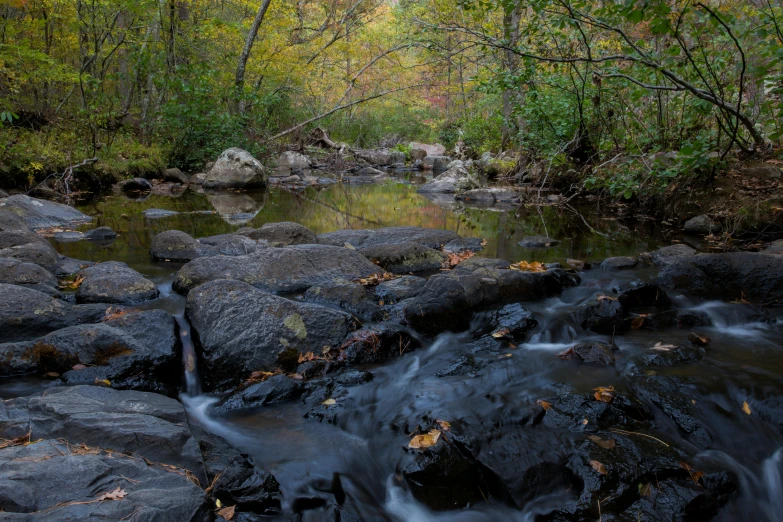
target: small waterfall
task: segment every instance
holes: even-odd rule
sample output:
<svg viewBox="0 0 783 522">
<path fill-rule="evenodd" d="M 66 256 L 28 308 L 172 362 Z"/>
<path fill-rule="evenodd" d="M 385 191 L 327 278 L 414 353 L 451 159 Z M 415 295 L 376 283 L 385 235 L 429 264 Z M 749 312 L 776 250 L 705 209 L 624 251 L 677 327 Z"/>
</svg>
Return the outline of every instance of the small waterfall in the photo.
<svg viewBox="0 0 783 522">
<path fill-rule="evenodd" d="M 191 328 L 188 322 L 184 316 L 184 312 L 180 312 L 175 315 L 180 331 L 180 338 L 182 342 L 182 358 L 186 389 L 186 394 L 191 397 L 198 396 L 201 392 L 201 388 L 198 376 L 196 356 L 195 350 L 191 334 Z"/>
</svg>

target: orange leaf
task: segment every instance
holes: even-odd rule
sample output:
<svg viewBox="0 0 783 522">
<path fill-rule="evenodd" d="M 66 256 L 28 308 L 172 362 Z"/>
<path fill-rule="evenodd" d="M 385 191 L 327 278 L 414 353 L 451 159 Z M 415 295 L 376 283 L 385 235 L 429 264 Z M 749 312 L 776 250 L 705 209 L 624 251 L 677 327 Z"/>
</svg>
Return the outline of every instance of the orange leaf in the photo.
<svg viewBox="0 0 783 522">
<path fill-rule="evenodd" d="M 442 433 L 438 430 L 434 429 L 427 433 L 414 436 L 408 444 L 408 448 L 417 449 L 422 449 L 431 447 L 435 445 L 438 441 Z"/>
<path fill-rule="evenodd" d="M 742 410 L 745 414 L 750 415 L 751 415 L 752 411 L 749 405 L 745 400 L 743 403 Z"/>
<path fill-rule="evenodd" d="M 235 515 L 235 506 L 231 506 L 229 507 L 225 507 L 221 509 L 217 512 L 217 516 L 221 517 L 227 521 L 231 521 Z"/>
<path fill-rule="evenodd" d="M 592 435 L 587 438 L 597 445 L 605 449 L 614 449 L 616 442 L 614 439 L 603 439 L 595 435 Z"/>
<path fill-rule="evenodd" d="M 536 403 L 540 406 L 546 411 L 548 411 L 552 406 L 553 405 L 549 402 L 539 399 Z"/>
<path fill-rule="evenodd" d="M 590 460 L 590 463 L 593 469 L 599 473 L 604 475 L 608 473 L 607 472 L 605 465 L 598 461 L 594 460 Z"/>
</svg>

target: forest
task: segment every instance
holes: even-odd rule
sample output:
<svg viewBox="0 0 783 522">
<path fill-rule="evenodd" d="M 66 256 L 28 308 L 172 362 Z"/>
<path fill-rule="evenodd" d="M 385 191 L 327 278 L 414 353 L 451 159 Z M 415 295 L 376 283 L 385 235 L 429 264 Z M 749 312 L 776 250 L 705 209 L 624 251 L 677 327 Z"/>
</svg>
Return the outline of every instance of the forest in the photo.
<svg viewBox="0 0 783 522">
<path fill-rule="evenodd" d="M 697 2 L 664 0 L 603 2 L 488 0 L 271 0 L 262 2 L 193 0 L 3 0 L 0 33 L 0 167 L 7 186 L 28 184 L 91 157 L 100 158 L 93 171 L 125 178 L 171 167 L 196 172 L 230 145 L 261 156 L 303 141 L 314 126 L 325 128 L 337 140 L 360 147 L 402 147 L 409 141 L 438 142 L 476 159 L 484 152 L 512 151 L 518 173 L 535 161 L 577 174 L 568 179 L 582 189 L 627 199 L 664 190 L 675 181 L 713 178 L 739 160 L 759 159 L 774 152 L 782 137 L 783 7 L 770 0 Z"/>
</svg>

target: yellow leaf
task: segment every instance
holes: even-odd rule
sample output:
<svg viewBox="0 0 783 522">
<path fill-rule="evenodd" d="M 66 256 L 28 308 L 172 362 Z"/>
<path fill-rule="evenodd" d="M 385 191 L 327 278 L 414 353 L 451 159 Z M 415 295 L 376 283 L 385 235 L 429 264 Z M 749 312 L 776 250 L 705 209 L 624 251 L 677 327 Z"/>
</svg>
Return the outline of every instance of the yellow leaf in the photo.
<svg viewBox="0 0 783 522">
<path fill-rule="evenodd" d="M 427 433 L 414 436 L 409 442 L 408 447 L 414 449 L 419 449 L 428 448 L 434 446 L 438 441 L 441 435 L 441 431 L 434 429 Z"/>
<path fill-rule="evenodd" d="M 751 415 L 752 411 L 750 407 L 746 401 L 743 402 L 742 410 L 745 414 L 750 415 Z"/>
<path fill-rule="evenodd" d="M 328 406 L 334 405 L 336 404 L 336 400 L 331 398 L 322 402 L 323 405 Z"/>
<path fill-rule="evenodd" d="M 601 387 L 595 388 L 594 398 L 599 401 L 606 403 L 611 403 L 614 397 L 614 389 L 612 385 L 608 387 Z"/>
<path fill-rule="evenodd" d="M 449 431 L 451 426 L 449 422 L 441 420 L 436 420 L 436 423 L 440 426 L 442 430 L 447 431 Z"/>
<path fill-rule="evenodd" d="M 505 336 L 509 335 L 510 331 L 508 328 L 504 328 L 492 333 L 492 337 L 498 339 L 505 337 Z"/>
<path fill-rule="evenodd" d="M 552 406 L 553 405 L 549 402 L 539 399 L 536 403 L 540 406 L 546 411 L 548 411 Z"/>
<path fill-rule="evenodd" d="M 105 379 L 101 379 L 95 378 L 94 384 L 103 384 L 110 387 L 111 386 L 111 382 L 109 380 Z"/>
<path fill-rule="evenodd" d="M 593 469 L 599 473 L 604 475 L 608 473 L 607 472 L 605 465 L 600 462 L 595 460 L 591 460 L 590 463 Z"/>
<path fill-rule="evenodd" d="M 216 499 L 215 503 L 218 508 L 221 508 L 222 506 L 222 502 L 218 499 Z"/>
</svg>

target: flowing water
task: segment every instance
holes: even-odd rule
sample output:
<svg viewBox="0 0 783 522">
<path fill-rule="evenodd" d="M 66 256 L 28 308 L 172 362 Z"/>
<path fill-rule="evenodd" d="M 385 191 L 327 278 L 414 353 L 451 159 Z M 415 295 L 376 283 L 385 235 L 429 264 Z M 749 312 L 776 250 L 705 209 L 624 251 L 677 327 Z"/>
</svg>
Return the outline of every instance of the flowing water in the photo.
<svg viewBox="0 0 783 522">
<path fill-rule="evenodd" d="M 234 231 L 244 224 L 257 228 L 267 222 L 296 221 L 319 233 L 341 229 L 407 225 L 447 229 L 488 240 L 482 255 L 516 261 L 564 262 L 568 258 L 598 261 L 610 256 L 633 255 L 670 243 L 676 236 L 649 222 L 626 222 L 586 213 L 583 218 L 607 237 L 591 233 L 581 216 L 556 208 L 502 211 L 435 203 L 419 195 L 406 179 L 377 185 L 338 186 L 296 194 L 277 189 L 263 195 L 186 193 L 178 198 L 152 195 L 140 201 L 112 195 L 80 208 L 96 217 L 96 226 L 111 226 L 121 236 L 109 243 L 56 243 L 59 252 L 79 259 L 123 261 L 153 280 L 160 289 L 160 298 L 141 308 L 162 308 L 176 315 L 183 344 L 184 386 L 181 398 L 194 422 L 230 441 L 275 475 L 283 489 L 287 512 L 295 511 L 294 499 L 316 498 L 333 489 L 338 475 L 345 506 L 361 520 L 450 521 L 532 520 L 572 499 L 563 490 L 541 492 L 518 510 L 486 501 L 463 511 L 436 512 L 414 498 L 400 477 L 408 438 L 404 433 L 425 418 L 447 420 L 461 433 L 482 440 L 477 457 L 504 477 L 523 464 L 555 461 L 580 438 L 572 431 L 523 426 L 531 404 L 560 396 L 564 389 L 585 394 L 597 386 L 613 385 L 618 391 L 633 389 L 644 370 L 642 361 L 656 343 L 683 344 L 688 330 L 633 330 L 615 340 L 620 349 L 615 367 L 579 365 L 555 357 L 577 342 L 607 339 L 581 329 L 572 315 L 577 307 L 597 294 L 637 279 L 651 280 L 654 268 L 616 272 L 586 271 L 581 285 L 544 301 L 525 303 L 540 322 L 527 343 L 483 342 L 481 313 L 467 332 L 423 340 L 423 347 L 381 365 L 364 367 L 374 375 L 370 383 L 345 389 L 336 398 L 341 406 L 332 423 L 306 419 L 305 414 L 327 397 L 316 393 L 301 400 L 218 417 L 210 412 L 217 399 L 200 391 L 189 325 L 184 317 L 184 298 L 171 291 L 171 281 L 180 264 L 151 262 L 147 251 L 154 234 L 176 228 L 199 238 Z M 778 309 L 765 319 L 750 317 L 739 304 L 694 301 L 674 295 L 675 307 L 706 313 L 714 326 L 699 330 L 713 339 L 704 359 L 694 364 L 656 370 L 660 375 L 673 375 L 687 384 L 676 392 L 687 396 L 709 438 L 696 444 L 660 409 L 654 409 L 656 437 L 684 450 L 695 467 L 717 465 L 736 474 L 740 489 L 718 519 L 783 521 L 783 330 Z M 48 385 L 36 378 L 0 384 L 0 396 L 23 395 Z M 524 236 L 547 234 L 563 242 L 547 250 L 526 250 L 517 244 Z M 155 208 L 173 210 L 179 214 L 161 219 L 146 219 L 142 211 Z M 470 361 L 470 371 L 451 371 L 459 361 Z M 754 414 L 741 411 L 745 401 Z"/>
</svg>

